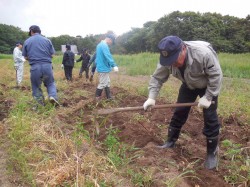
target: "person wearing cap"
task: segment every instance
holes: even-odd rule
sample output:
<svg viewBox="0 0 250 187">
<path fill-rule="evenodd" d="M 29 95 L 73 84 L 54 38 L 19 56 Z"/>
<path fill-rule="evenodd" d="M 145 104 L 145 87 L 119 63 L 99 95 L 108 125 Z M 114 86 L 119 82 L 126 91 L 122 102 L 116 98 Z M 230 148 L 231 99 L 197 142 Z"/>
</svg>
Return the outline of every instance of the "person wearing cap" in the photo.
<svg viewBox="0 0 250 187">
<path fill-rule="evenodd" d="M 47 89 L 47 92 L 49 97 L 49 101 L 56 106 L 59 106 L 56 87 L 54 79 L 52 64 L 52 58 L 55 51 L 51 41 L 47 38 L 41 35 L 40 27 L 36 25 L 32 25 L 29 29 L 29 37 L 24 43 L 22 53 L 25 58 L 29 61 L 30 67 L 30 75 L 32 90 L 32 94 L 35 100 L 42 105 L 44 105 L 44 98 L 43 93 L 41 87 L 42 81 Z"/>
<path fill-rule="evenodd" d="M 87 82 L 89 79 L 89 64 L 90 56 L 88 52 L 88 49 L 86 48 L 85 47 L 82 51 L 82 53 L 79 59 L 75 61 L 78 62 L 82 61 L 82 64 L 80 68 L 79 74 L 79 78 L 83 77 L 82 76 L 82 73 L 85 72 L 85 77 Z"/>
<path fill-rule="evenodd" d="M 97 45 L 96 50 L 96 61 L 95 59 L 96 65 L 96 69 L 99 75 L 99 83 L 97 87 L 95 95 L 97 101 L 98 100 L 102 97 L 101 96 L 103 89 L 105 89 L 105 91 L 107 99 L 112 99 L 111 93 L 110 90 L 110 79 L 109 74 L 112 70 L 112 67 L 115 72 L 118 72 L 118 68 L 110 52 L 109 46 L 114 45 L 115 41 L 115 37 L 114 34 L 107 34 L 104 40 L 103 40 Z"/>
<path fill-rule="evenodd" d="M 203 133 L 206 137 L 207 141 L 207 155 L 204 166 L 208 169 L 215 169 L 218 163 L 218 146 L 220 125 L 217 114 L 218 98 L 222 83 L 222 77 L 223 77 L 217 54 L 209 43 L 201 41 L 182 41 L 178 36 L 167 36 L 160 41 L 158 45 L 160 52 L 160 61 L 149 82 L 149 95 L 143 106 L 146 111 L 149 106 L 155 105 L 156 99 L 164 82 L 166 82 L 171 74 L 182 82 L 177 100 L 177 103 L 186 103 L 195 102 L 198 96 L 199 96 L 198 106 L 203 109 L 204 123 Z M 175 110 L 170 122 L 167 141 L 159 148 L 173 148 L 179 136 L 182 127 L 186 122 L 191 107 L 177 107 Z"/>
<path fill-rule="evenodd" d="M 16 46 L 13 51 L 14 67 L 16 71 L 16 81 L 17 87 L 21 86 L 21 83 L 23 79 L 23 75 L 24 63 L 26 61 L 24 57 L 22 55 L 22 46 L 23 46 L 22 42 L 18 42 L 17 41 Z"/>
<path fill-rule="evenodd" d="M 75 57 L 74 53 L 71 50 L 71 45 L 67 44 L 66 45 L 66 51 L 64 53 L 62 63 L 62 67 L 64 70 L 66 79 L 69 81 L 72 81 L 72 73 L 74 65 Z"/>
</svg>

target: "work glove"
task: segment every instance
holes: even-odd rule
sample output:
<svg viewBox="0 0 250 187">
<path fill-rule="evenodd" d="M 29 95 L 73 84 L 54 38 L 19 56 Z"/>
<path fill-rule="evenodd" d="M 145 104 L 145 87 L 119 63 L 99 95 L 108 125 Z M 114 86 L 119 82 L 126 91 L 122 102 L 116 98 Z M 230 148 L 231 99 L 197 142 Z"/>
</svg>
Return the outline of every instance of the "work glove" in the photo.
<svg viewBox="0 0 250 187">
<path fill-rule="evenodd" d="M 116 66 L 112 69 L 114 69 L 114 72 L 118 72 L 119 70 L 117 66 Z"/>
<path fill-rule="evenodd" d="M 147 110 L 149 106 L 154 106 L 155 104 L 155 100 L 150 98 L 149 98 L 144 102 L 143 106 L 144 110 Z"/>
<path fill-rule="evenodd" d="M 18 65 L 14 65 L 14 69 L 17 70 L 18 70 Z"/>
<path fill-rule="evenodd" d="M 64 65 L 62 63 L 61 68 L 64 69 Z"/>
<path fill-rule="evenodd" d="M 209 108 L 212 102 L 207 99 L 206 96 L 204 96 L 200 98 L 198 103 L 198 107 L 201 108 L 205 108 L 205 109 Z"/>
</svg>

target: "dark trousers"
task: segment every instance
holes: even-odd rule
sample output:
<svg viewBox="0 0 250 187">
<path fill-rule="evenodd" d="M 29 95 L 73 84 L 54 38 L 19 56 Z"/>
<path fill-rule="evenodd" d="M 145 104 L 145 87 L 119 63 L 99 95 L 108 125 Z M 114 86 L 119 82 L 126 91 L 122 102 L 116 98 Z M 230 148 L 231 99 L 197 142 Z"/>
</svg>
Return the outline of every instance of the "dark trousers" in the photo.
<svg viewBox="0 0 250 187">
<path fill-rule="evenodd" d="M 68 80 L 72 80 L 72 75 L 73 67 L 71 66 L 64 66 L 64 70 L 66 79 Z"/>
<path fill-rule="evenodd" d="M 96 66 L 92 66 L 91 71 L 91 75 L 94 75 L 96 68 Z"/>
<path fill-rule="evenodd" d="M 41 86 L 42 83 L 44 83 L 44 85 L 47 89 L 48 96 L 52 96 L 53 97 L 57 100 L 57 91 L 56 86 L 54 80 L 52 65 L 51 63 L 37 63 L 30 66 L 30 77 L 32 88 L 32 94 L 35 99 L 40 103 L 43 104 L 44 96 L 43 97 L 43 92 Z"/>
<path fill-rule="evenodd" d="M 81 76 L 84 71 L 85 71 L 86 75 L 86 79 L 89 79 L 89 68 L 87 67 L 81 66 L 79 74 Z"/>
<path fill-rule="evenodd" d="M 207 137 L 215 137 L 219 135 L 220 124 L 219 124 L 217 112 L 218 98 L 218 96 L 211 99 L 216 103 L 209 105 L 211 106 L 207 109 L 203 109 L 204 126 L 203 130 L 203 134 Z M 188 88 L 186 84 L 183 83 L 180 88 L 179 91 L 178 100 L 177 98 L 177 103 L 184 103 L 195 102 L 195 101 L 198 95 L 199 96 L 201 97 L 205 94 L 206 88 L 202 89 L 196 89 L 192 90 Z M 174 115 L 173 115 L 170 123 L 170 127 L 173 127 L 180 130 L 185 123 L 188 117 L 190 110 L 191 107 L 177 107 L 175 110 Z"/>
</svg>

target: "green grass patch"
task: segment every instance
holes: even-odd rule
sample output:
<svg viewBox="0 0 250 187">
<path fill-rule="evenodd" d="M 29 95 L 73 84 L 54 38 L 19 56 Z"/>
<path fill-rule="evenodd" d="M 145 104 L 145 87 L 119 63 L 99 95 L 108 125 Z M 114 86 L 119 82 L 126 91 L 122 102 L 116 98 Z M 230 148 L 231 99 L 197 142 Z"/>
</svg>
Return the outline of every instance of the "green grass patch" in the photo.
<svg viewBox="0 0 250 187">
<path fill-rule="evenodd" d="M 139 53 L 141 54 L 127 55 L 114 55 L 115 60 L 118 65 L 118 66 L 125 67 L 126 67 L 126 74 L 129 75 L 133 76 L 136 75 L 148 75 L 152 74 L 155 68 L 156 68 L 158 56 L 156 53 Z"/>
<path fill-rule="evenodd" d="M 9 156 L 10 154 L 9 161 L 13 164 L 9 165 L 9 166 L 12 171 L 19 171 L 19 173 L 23 176 L 23 180 L 26 181 L 31 184 L 34 184 L 33 173 L 32 168 L 28 165 L 29 160 L 34 156 L 31 149 L 30 151 L 27 146 L 33 141 L 34 141 L 34 138 L 32 134 L 32 129 L 31 118 L 26 111 L 28 105 L 24 103 L 28 100 L 23 99 L 23 101 L 19 101 L 14 109 L 12 110 L 10 114 L 9 123 L 11 124 L 12 130 L 9 134 L 12 143 L 9 149 Z"/>
<path fill-rule="evenodd" d="M 230 116 L 235 117 L 240 121 L 237 122 L 245 124 L 250 124 L 250 94 L 249 96 L 250 90 L 250 80 L 244 79 L 235 78 L 231 79 L 232 78 L 225 78 L 224 77 L 222 86 L 221 93 L 219 97 L 219 105 L 218 109 L 219 113 L 222 118 L 229 118 Z"/>
<path fill-rule="evenodd" d="M 115 60 L 118 65 L 122 67 L 126 67 L 126 74 L 133 76 L 138 75 L 149 75 L 153 74 L 154 71 L 159 60 L 159 54 L 157 53 L 139 53 L 141 54 L 129 55 L 114 55 Z M 250 53 L 240 54 L 235 54 L 221 53 L 218 55 L 223 74 L 225 77 L 236 78 L 250 78 Z"/>
<path fill-rule="evenodd" d="M 224 77 L 239 78 L 250 78 L 250 53 L 240 54 L 234 54 L 220 53 L 219 56 L 219 58 Z"/>
<path fill-rule="evenodd" d="M 119 142 L 119 139 L 117 135 L 118 131 L 117 129 L 112 129 L 112 125 L 108 130 L 108 134 L 104 142 L 105 147 L 106 145 L 107 151 L 107 155 L 109 159 L 110 162 L 116 167 L 118 167 L 125 164 L 127 159 L 126 158 L 126 148 L 123 144 Z"/>
<path fill-rule="evenodd" d="M 13 55 L 7 54 L 0 54 L 0 59 L 13 59 Z"/>
</svg>

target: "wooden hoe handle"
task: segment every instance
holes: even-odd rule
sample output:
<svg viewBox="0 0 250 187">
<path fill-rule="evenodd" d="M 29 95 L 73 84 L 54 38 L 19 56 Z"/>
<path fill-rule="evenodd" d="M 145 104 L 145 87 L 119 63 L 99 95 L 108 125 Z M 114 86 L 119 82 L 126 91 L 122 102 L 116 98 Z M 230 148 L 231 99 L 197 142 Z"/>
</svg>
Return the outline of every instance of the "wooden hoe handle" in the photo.
<svg viewBox="0 0 250 187">
<path fill-rule="evenodd" d="M 115 113 L 122 112 L 131 111 L 144 110 L 143 106 L 139 106 L 137 107 L 130 107 L 118 108 L 104 109 L 98 110 L 96 114 L 99 115 L 103 115 Z M 158 109 L 171 108 L 180 107 L 193 106 L 197 106 L 198 104 L 198 102 L 193 102 L 195 103 L 181 103 L 169 104 L 159 105 L 155 105 L 149 108 L 152 109 Z"/>
</svg>

